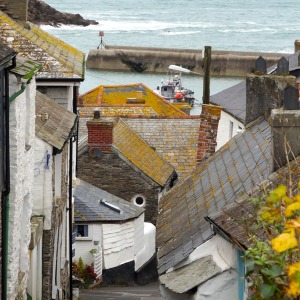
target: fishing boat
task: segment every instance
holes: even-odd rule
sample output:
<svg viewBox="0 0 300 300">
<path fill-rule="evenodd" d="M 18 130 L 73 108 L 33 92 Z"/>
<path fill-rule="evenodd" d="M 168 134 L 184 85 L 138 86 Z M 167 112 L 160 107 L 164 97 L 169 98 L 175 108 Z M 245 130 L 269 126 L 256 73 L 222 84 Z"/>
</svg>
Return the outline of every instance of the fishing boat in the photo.
<svg viewBox="0 0 300 300">
<path fill-rule="evenodd" d="M 175 65 L 171 65 L 167 68 L 172 71 L 170 78 L 166 81 L 162 80 L 161 84 L 156 87 L 158 88 L 154 91 L 169 102 L 172 103 L 182 103 L 186 102 L 193 107 L 195 103 L 194 91 L 187 89 L 182 86 L 181 73 L 195 73 L 185 68 Z"/>
</svg>

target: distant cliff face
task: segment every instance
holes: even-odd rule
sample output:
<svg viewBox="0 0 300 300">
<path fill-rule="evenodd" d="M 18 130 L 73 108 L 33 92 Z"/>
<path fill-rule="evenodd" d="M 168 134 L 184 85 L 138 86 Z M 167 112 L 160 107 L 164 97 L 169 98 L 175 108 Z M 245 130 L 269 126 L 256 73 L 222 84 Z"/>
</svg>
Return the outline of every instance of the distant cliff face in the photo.
<svg viewBox="0 0 300 300">
<path fill-rule="evenodd" d="M 87 26 L 93 24 L 98 24 L 98 22 L 91 20 L 87 20 L 83 18 L 80 14 L 76 14 L 66 13 L 60 12 L 50 6 L 44 2 L 40 0 L 29 0 L 28 15 L 28 20 L 36 24 L 42 24 L 47 25 L 58 26 L 62 24 L 70 25 L 74 25 Z"/>
</svg>

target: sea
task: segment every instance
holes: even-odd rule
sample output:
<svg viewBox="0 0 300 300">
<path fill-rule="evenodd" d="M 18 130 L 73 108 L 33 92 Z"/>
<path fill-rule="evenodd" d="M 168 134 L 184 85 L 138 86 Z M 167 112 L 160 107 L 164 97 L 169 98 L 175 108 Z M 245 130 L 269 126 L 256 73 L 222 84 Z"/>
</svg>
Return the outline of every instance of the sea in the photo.
<svg viewBox="0 0 300 300">
<path fill-rule="evenodd" d="M 104 31 L 103 44 L 110 45 L 158 47 L 184 49 L 197 49 L 201 52 L 205 45 L 217 50 L 248 51 L 256 51 L 286 53 L 293 53 L 295 40 L 300 38 L 300 12 L 298 0 L 193 0 L 120 0 L 116 1 L 108 0 L 43 0 L 48 4 L 60 11 L 81 14 L 84 18 L 95 20 L 100 24 L 85 27 L 72 25 L 55 27 L 46 25 L 40 26 L 46 31 L 74 46 L 88 55 L 90 49 L 96 49 L 100 44 L 99 31 Z M 111 85 L 133 83 L 143 83 L 154 90 L 162 80 L 167 79 L 167 69 L 165 77 L 161 74 L 147 74 L 123 72 L 107 72 L 87 69 L 85 79 L 80 88 L 80 93 L 84 93 L 100 85 Z M 185 87 L 195 91 L 196 100 L 202 98 L 203 83 L 202 77 L 185 75 L 181 78 Z M 241 81 L 241 78 L 228 78 L 212 77 L 210 90 L 213 95 Z"/>
</svg>

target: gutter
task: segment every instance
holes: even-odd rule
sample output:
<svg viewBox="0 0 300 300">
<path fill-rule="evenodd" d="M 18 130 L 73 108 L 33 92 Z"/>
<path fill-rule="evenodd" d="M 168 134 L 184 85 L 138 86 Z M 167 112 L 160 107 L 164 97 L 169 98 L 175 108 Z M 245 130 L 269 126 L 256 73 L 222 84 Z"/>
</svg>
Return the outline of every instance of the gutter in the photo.
<svg viewBox="0 0 300 300">
<path fill-rule="evenodd" d="M 17 54 L 16 52 L 12 58 L 12 65 L 5 69 L 5 85 L 4 89 L 5 93 L 5 102 L 4 106 L 5 112 L 4 111 L 5 125 L 4 133 L 5 137 L 5 189 L 3 193 L 2 201 L 1 205 L 2 205 L 1 215 L 2 219 L 2 264 L 1 269 L 2 273 L 1 280 L 1 291 L 2 299 L 7 299 L 8 265 L 8 242 L 9 220 L 9 205 L 10 183 L 10 156 L 9 133 L 9 109 L 10 105 L 9 90 L 9 71 L 16 67 L 16 58 Z"/>
</svg>

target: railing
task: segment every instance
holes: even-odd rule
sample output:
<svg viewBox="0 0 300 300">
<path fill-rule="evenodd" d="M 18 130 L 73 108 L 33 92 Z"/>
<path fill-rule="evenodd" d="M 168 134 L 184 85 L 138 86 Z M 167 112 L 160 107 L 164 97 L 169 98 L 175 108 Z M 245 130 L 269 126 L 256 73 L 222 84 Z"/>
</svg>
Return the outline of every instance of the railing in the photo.
<svg viewBox="0 0 300 300">
<path fill-rule="evenodd" d="M 102 274 L 102 247 L 99 247 L 98 250 L 98 252 L 94 254 L 94 270 L 97 275 L 97 279 L 101 278 Z"/>
</svg>

